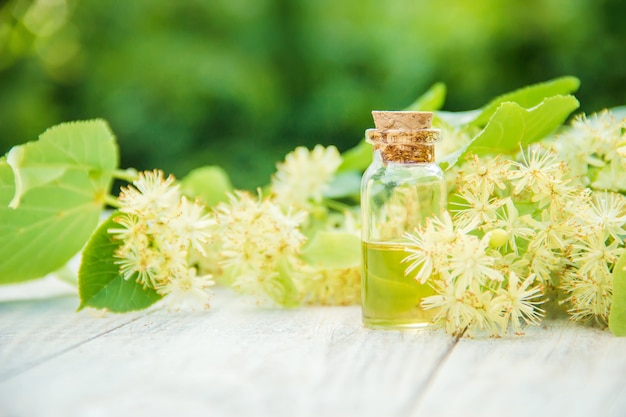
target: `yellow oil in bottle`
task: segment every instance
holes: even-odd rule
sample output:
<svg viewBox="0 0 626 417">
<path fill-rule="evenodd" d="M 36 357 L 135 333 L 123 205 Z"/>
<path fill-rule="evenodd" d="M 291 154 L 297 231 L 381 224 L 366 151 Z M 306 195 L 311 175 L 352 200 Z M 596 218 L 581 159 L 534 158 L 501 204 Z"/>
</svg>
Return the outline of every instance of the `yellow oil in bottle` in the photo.
<svg viewBox="0 0 626 417">
<path fill-rule="evenodd" d="M 413 278 L 405 276 L 404 272 L 409 264 L 401 262 L 408 254 L 401 243 L 377 243 L 363 242 L 363 261 L 362 306 L 363 322 L 366 326 L 374 328 L 420 328 L 430 326 L 436 311 L 423 309 L 420 305 L 422 299 L 436 293 L 428 284 L 422 284 Z"/>
</svg>

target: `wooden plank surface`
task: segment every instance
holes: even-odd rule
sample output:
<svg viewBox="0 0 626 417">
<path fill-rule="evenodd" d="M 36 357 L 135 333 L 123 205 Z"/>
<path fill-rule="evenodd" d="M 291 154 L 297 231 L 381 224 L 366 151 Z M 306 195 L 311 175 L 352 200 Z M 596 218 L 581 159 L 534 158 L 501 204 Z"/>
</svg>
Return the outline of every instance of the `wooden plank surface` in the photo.
<svg viewBox="0 0 626 417">
<path fill-rule="evenodd" d="M 359 307 L 321 307 L 286 310 L 259 307 L 223 288 L 217 291 L 211 311 L 175 314 L 159 309 L 123 315 L 98 316 L 88 312 L 75 312 L 78 301 L 74 295 L 57 295 L 42 300 L 0 301 L 0 416 L 389 416 L 523 416 L 626 416 L 626 339 L 615 338 L 605 331 L 556 322 L 528 330 L 526 336 L 495 339 L 455 339 L 440 331 L 376 331 L 362 328 Z"/>
</svg>

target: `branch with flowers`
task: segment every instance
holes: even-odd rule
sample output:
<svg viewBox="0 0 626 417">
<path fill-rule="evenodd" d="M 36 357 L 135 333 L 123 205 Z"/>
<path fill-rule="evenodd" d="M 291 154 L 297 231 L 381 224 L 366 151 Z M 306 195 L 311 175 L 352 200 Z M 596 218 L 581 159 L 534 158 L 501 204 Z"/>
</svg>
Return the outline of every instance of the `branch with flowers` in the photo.
<svg viewBox="0 0 626 417">
<path fill-rule="evenodd" d="M 225 172 L 218 167 L 200 167 L 179 181 L 158 170 L 139 172 L 118 169 L 118 152 L 114 137 L 104 120 L 60 124 L 43 133 L 38 141 L 15 147 L 0 159 L 0 246 L 4 251 L 0 264 L 0 284 L 32 280 L 63 268 L 66 262 L 82 249 L 82 261 L 77 278 L 81 306 L 125 313 L 163 303 L 172 310 L 208 308 L 214 284 L 228 286 L 262 303 L 282 306 L 359 304 L 361 288 L 359 205 L 359 177 L 371 160 L 371 148 L 363 142 L 342 155 L 335 147 L 296 148 L 279 163 L 270 184 L 253 192 L 233 189 Z M 562 125 L 579 104 L 571 94 L 579 87 L 577 78 L 564 77 L 504 94 L 477 110 L 458 113 L 440 111 L 445 98 L 445 86 L 436 84 L 408 108 L 435 111 L 434 125 L 442 129 L 444 139 L 437 150 L 439 163 L 445 168 L 449 186 L 449 210 L 406 235 L 406 279 L 415 279 L 433 286 L 436 294 L 423 300 L 423 308 L 436 310 L 435 319 L 450 333 L 502 335 L 508 332 L 522 333 L 525 326 L 538 324 L 549 314 L 567 313 L 573 321 L 601 323 L 617 335 L 626 335 L 626 256 L 623 251 L 626 228 L 626 110 L 616 109 L 589 116 L 577 114 L 567 126 Z M 129 181 L 117 196 L 109 196 L 113 179 Z M 98 225 L 105 204 L 115 209 L 108 219 Z"/>
</svg>

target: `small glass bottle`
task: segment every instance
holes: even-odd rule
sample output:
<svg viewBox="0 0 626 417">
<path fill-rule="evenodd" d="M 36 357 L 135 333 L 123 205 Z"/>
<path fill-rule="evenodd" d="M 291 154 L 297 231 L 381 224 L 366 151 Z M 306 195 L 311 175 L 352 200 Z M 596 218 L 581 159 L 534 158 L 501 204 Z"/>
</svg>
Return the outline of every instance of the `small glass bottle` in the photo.
<svg viewBox="0 0 626 417">
<path fill-rule="evenodd" d="M 434 294 L 434 290 L 427 284 L 421 284 L 412 277 L 404 276 L 408 264 L 402 262 L 408 254 L 405 250 L 407 239 L 403 236 L 407 232 L 411 232 L 428 217 L 441 214 L 446 206 L 447 192 L 443 172 L 434 160 L 434 146 L 441 136 L 440 130 L 432 128 L 432 112 L 383 112 L 373 111 L 375 129 L 366 130 L 366 140 L 373 145 L 374 156 L 372 163 L 363 175 L 361 190 L 363 271 L 362 294 L 362 308 L 363 322 L 367 327 L 380 328 L 420 328 L 430 325 L 435 312 L 423 310 L 420 304 L 423 298 Z"/>
</svg>

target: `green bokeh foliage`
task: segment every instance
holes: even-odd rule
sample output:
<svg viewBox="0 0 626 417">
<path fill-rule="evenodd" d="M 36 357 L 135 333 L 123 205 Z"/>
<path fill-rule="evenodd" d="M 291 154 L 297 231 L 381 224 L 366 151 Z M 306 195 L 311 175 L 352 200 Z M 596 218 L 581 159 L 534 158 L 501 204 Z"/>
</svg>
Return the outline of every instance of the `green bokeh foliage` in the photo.
<svg viewBox="0 0 626 417">
<path fill-rule="evenodd" d="M 408 0 L 381 2 L 370 0 L 228 0 L 196 1 L 136 0 L 132 2 L 87 0 L 10 0 L 0 7 L 0 155 L 13 145 L 34 139 L 44 129 L 62 121 L 100 117 L 109 121 L 121 144 L 122 165 L 145 169 L 157 167 L 180 176 L 200 165 L 219 164 L 229 172 L 236 187 L 251 188 L 266 183 L 277 159 L 297 145 L 336 144 L 342 151 L 355 145 L 371 122 L 371 109 L 403 109 L 434 82 L 443 81 L 449 89 L 446 110 L 467 110 L 480 106 L 493 96 L 529 84 L 569 73 L 583 81 L 578 96 L 585 112 L 626 103 L 626 27 L 621 21 L 626 12 L 626 4 L 617 0 L 537 0 L 502 2 L 497 0 L 432 2 Z"/>
</svg>

